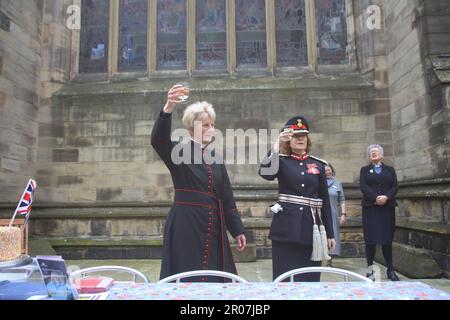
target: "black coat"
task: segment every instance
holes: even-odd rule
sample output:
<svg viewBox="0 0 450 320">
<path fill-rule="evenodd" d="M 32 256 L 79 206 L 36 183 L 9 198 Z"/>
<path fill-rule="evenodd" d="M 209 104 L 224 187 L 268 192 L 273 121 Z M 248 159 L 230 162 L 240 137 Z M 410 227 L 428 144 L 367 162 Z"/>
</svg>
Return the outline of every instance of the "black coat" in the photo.
<svg viewBox="0 0 450 320">
<path fill-rule="evenodd" d="M 361 168 L 360 175 L 360 187 L 363 194 L 362 205 L 364 207 L 371 207 L 375 206 L 376 198 L 381 195 L 386 195 L 389 199 L 385 206 L 394 207 L 397 205 L 395 197 L 398 190 L 398 186 L 396 173 L 394 168 L 383 164 L 382 167 L 382 171 L 379 175 L 375 173 L 375 168 L 373 164 Z"/>
<path fill-rule="evenodd" d="M 323 200 L 322 215 L 322 220 L 326 230 L 328 239 L 334 238 L 334 234 L 332 226 L 332 219 L 327 182 L 325 174 L 324 163 L 310 157 L 303 161 L 296 160 L 290 157 L 280 156 L 277 154 L 268 155 L 262 162 L 259 172 L 260 176 L 269 181 L 278 180 L 279 193 Z M 306 245 L 312 245 L 313 233 L 313 221 L 311 210 L 308 206 L 279 202 L 283 208 L 282 212 L 274 214 L 269 235 L 270 239 L 275 241 L 296 243 Z M 279 168 L 277 172 L 273 174 L 264 174 L 261 169 L 271 166 L 271 162 L 274 157 L 279 157 Z M 314 166 L 317 170 L 309 170 L 308 166 Z"/>
<path fill-rule="evenodd" d="M 174 203 L 167 217 L 164 233 L 164 240 L 161 273 L 159 277 L 163 278 L 177 273 L 195 270 L 219 270 L 237 274 L 226 232 L 227 228 L 233 237 L 244 233 L 244 227 L 237 209 L 226 169 L 223 164 L 215 164 L 209 165 L 204 162 L 198 164 L 174 163 L 171 156 L 173 148 L 179 144 L 170 140 L 172 115 L 162 112 L 154 125 L 152 133 L 152 145 L 169 170 L 175 190 L 175 196 Z M 203 154 L 202 146 L 191 141 L 185 147 L 190 148 L 192 161 L 196 152 Z M 207 281 L 211 279 L 202 278 L 196 281 Z"/>
<path fill-rule="evenodd" d="M 364 237 L 366 244 L 380 244 L 387 245 L 392 244 L 395 230 L 395 211 L 396 201 L 395 197 L 398 190 L 397 176 L 394 168 L 383 164 L 382 171 L 379 175 L 375 173 L 375 168 L 372 164 L 361 168 L 360 174 L 360 187 L 363 194 L 362 204 L 363 210 L 363 227 Z M 387 203 L 383 206 L 375 205 L 376 198 L 381 195 L 386 195 L 389 199 Z"/>
</svg>

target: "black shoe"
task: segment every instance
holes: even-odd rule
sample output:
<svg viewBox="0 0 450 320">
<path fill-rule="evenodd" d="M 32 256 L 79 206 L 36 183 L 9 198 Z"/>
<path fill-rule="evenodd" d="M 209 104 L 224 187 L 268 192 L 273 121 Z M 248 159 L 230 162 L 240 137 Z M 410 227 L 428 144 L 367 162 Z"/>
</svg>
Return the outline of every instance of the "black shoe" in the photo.
<svg viewBox="0 0 450 320">
<path fill-rule="evenodd" d="M 327 261 L 327 265 L 326 266 L 330 268 L 334 268 L 333 264 L 332 263 L 332 259 L 328 260 Z"/>
<path fill-rule="evenodd" d="M 391 280 L 392 281 L 400 281 L 400 280 L 396 274 L 393 270 L 389 271 L 388 269 L 387 274 L 387 278 Z"/>
<path fill-rule="evenodd" d="M 373 281 L 375 281 L 375 272 L 372 270 L 370 273 L 369 270 L 366 274 L 366 277 Z"/>
</svg>

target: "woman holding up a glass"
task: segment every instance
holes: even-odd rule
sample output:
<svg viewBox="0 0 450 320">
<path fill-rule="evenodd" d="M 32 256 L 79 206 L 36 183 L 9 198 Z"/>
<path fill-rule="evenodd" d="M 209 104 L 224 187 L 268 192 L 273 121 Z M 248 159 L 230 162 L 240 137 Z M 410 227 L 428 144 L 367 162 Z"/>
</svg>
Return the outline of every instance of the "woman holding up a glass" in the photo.
<svg viewBox="0 0 450 320">
<path fill-rule="evenodd" d="M 164 278 L 177 273 L 198 270 L 217 270 L 237 274 L 227 235 L 227 229 L 235 239 L 239 251 L 243 251 L 246 245 L 243 223 L 237 210 L 227 171 L 223 163 L 217 163 L 209 164 L 205 159 L 206 151 L 214 155 L 214 150 L 209 150 L 209 145 L 213 139 L 216 114 L 211 104 L 207 102 L 197 102 L 187 107 L 184 112 L 182 122 L 189 132 L 191 140 L 179 149 L 190 152 L 189 161 L 179 162 L 172 158 L 172 151 L 174 147 L 185 142 L 172 142 L 170 137 L 171 133 L 172 114 L 175 108 L 190 93 L 181 85 L 175 85 L 169 90 L 166 104 L 158 116 L 152 132 L 152 145 L 169 170 L 171 175 L 175 190 L 175 196 L 174 203 L 167 217 L 164 234 L 163 254 L 160 278 Z M 216 282 L 224 280 L 213 277 L 201 277 L 194 279 L 189 277 L 186 281 L 195 281 Z M 194 158 L 196 154 L 202 155 L 200 163 L 196 162 Z M 200 132 L 198 138 L 194 133 Z"/>
</svg>

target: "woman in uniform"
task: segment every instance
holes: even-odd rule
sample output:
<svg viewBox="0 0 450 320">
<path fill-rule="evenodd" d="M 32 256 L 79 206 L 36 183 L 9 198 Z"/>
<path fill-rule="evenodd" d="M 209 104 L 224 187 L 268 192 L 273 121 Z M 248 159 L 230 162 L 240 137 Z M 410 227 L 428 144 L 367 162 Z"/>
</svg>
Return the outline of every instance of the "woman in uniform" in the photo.
<svg viewBox="0 0 450 320">
<path fill-rule="evenodd" d="M 278 179 L 279 195 L 278 203 L 271 208 L 274 214 L 269 235 L 272 242 L 273 276 L 274 279 L 285 272 L 302 267 L 320 266 L 322 261 L 327 259 L 327 253 L 321 254 L 320 250 L 333 250 L 335 245 L 327 183 L 324 166 L 326 162 L 310 155 L 311 143 L 309 136 L 309 127 L 306 120 L 301 116 L 292 118 L 288 121 L 269 155 L 262 161 L 259 173 L 261 177 L 269 181 Z M 320 281 L 320 273 L 312 273 L 295 276 L 295 281 Z M 316 238 L 318 231 L 313 226 L 323 225 L 322 239 Z M 268 168 L 276 168 L 276 170 L 268 170 Z"/>
<path fill-rule="evenodd" d="M 177 273 L 196 270 L 217 270 L 237 274 L 227 235 L 227 229 L 236 241 L 238 250 L 243 251 L 246 245 L 243 223 L 237 210 L 228 175 L 224 165 L 205 161 L 205 155 L 215 153 L 207 147 L 213 138 L 216 115 L 212 105 L 206 102 L 199 102 L 187 107 L 183 115 L 183 123 L 192 138 L 187 144 L 182 142 L 176 143 L 171 141 L 171 133 L 172 113 L 175 107 L 186 94 L 185 88 L 176 84 L 168 93 L 167 101 L 163 109 L 158 116 L 153 129 L 151 141 L 153 147 L 169 169 L 175 190 L 175 196 L 174 203 L 167 217 L 164 234 L 164 240 L 160 278 L 164 278 Z M 202 277 L 200 278 L 188 278 L 187 281 L 197 281 L 216 282 L 225 280 L 213 277 Z M 182 153 L 177 156 L 177 152 L 172 152 L 175 147 Z M 189 160 L 180 162 L 180 158 Z"/>
<path fill-rule="evenodd" d="M 367 277 L 375 280 L 373 265 L 376 249 L 376 245 L 381 245 L 387 268 L 387 277 L 393 281 L 400 281 L 394 270 L 392 258 L 392 244 L 394 236 L 395 226 L 395 218 L 396 196 L 398 188 L 396 172 L 394 168 L 386 165 L 382 161 L 384 154 L 383 148 L 379 145 L 372 145 L 368 147 L 367 152 L 371 163 L 367 166 L 361 168 L 360 175 L 360 187 L 363 194 L 362 204 L 363 220 L 363 230 L 366 247 L 366 255 L 368 267 Z"/>
</svg>

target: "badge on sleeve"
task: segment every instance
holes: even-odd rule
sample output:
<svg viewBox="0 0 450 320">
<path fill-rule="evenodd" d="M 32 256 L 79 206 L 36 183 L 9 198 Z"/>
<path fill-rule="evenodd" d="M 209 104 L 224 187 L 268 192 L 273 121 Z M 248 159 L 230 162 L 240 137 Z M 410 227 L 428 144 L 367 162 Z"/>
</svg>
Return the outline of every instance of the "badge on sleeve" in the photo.
<svg viewBox="0 0 450 320">
<path fill-rule="evenodd" d="M 320 173 L 318 169 L 318 165 L 314 163 L 310 164 L 307 164 L 308 170 L 307 172 L 310 174 L 317 175 L 321 174 Z"/>
</svg>

